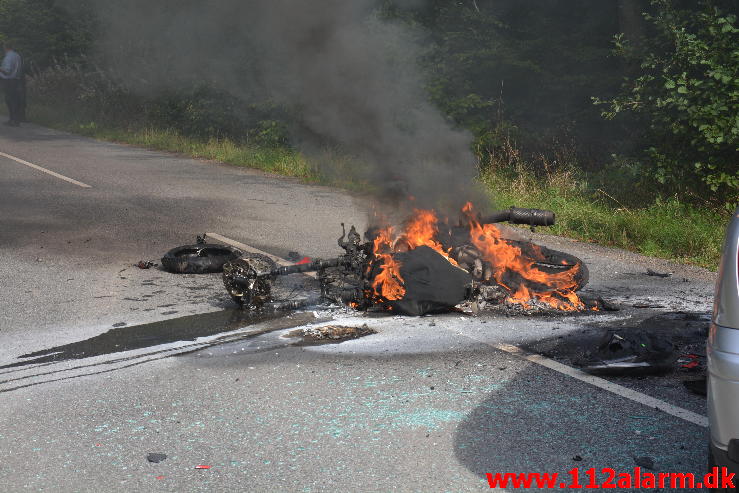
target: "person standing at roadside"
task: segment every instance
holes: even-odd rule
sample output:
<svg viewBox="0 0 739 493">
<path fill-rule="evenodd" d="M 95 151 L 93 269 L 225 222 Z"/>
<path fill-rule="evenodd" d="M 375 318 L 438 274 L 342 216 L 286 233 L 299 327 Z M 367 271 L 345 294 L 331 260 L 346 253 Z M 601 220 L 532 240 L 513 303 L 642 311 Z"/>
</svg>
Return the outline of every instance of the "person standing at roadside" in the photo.
<svg viewBox="0 0 739 493">
<path fill-rule="evenodd" d="M 8 108 L 9 116 L 9 120 L 6 124 L 12 126 L 19 126 L 22 118 L 21 112 L 23 104 L 22 97 L 22 88 L 23 66 L 22 58 L 13 48 L 12 44 L 6 41 L 4 44 L 5 55 L 0 66 L 0 79 L 2 79 L 5 93 L 5 100 Z"/>
</svg>

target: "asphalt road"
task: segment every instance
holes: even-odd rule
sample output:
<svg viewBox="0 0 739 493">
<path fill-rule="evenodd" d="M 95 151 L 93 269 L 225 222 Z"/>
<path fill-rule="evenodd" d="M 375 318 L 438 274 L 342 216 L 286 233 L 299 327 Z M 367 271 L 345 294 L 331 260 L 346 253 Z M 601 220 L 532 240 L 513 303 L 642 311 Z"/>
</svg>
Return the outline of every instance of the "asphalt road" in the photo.
<svg viewBox="0 0 739 493">
<path fill-rule="evenodd" d="M 334 255 L 341 222 L 365 226 L 366 203 L 341 192 L 235 167 L 95 141 L 28 125 L 0 130 L 0 151 L 91 186 L 87 189 L 0 156 L 0 275 L 4 292 L 0 300 L 0 482 L 3 491 L 475 491 L 488 489 L 486 472 L 566 472 L 575 467 L 633 471 L 636 456 L 654 459 L 654 472 L 704 472 L 708 428 L 664 411 L 667 407 L 705 416 L 705 400 L 684 390 L 680 368 L 666 377 L 612 379 L 620 388 L 638 391 L 631 399 L 500 349 L 502 343 L 523 347 L 571 367 L 605 329 L 653 328 L 663 336 L 698 340 L 711 304 L 712 272 L 558 238 L 535 235 L 535 241 L 581 256 L 590 266 L 591 281 L 584 294 L 600 296 L 619 306 L 621 311 L 595 314 L 528 317 L 489 313 L 476 317 L 453 314 L 422 318 L 361 316 L 341 309 L 252 319 L 233 309 L 217 275 L 180 276 L 132 267 L 139 259 L 155 260 L 171 247 L 193 241 L 196 234 L 213 231 L 280 256 L 293 249 L 310 256 Z M 348 325 L 366 324 L 378 333 L 338 344 L 307 345 L 288 335 L 295 328 L 338 321 Z M 645 275 L 646 268 L 673 273 L 668 279 Z M 155 465 L 145 457 L 155 451 L 168 457 Z M 660 410 L 649 404 L 649 396 L 666 403 Z"/>
</svg>

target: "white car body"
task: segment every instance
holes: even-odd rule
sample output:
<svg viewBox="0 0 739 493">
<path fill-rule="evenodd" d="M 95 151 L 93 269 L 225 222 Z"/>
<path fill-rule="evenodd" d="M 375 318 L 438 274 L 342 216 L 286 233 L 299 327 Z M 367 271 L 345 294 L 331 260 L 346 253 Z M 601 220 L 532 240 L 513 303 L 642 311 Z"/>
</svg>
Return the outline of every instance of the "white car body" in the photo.
<svg viewBox="0 0 739 493">
<path fill-rule="evenodd" d="M 712 319 L 707 346 L 708 388 L 708 412 L 711 436 L 709 466 L 727 467 L 731 472 L 739 472 L 739 208 L 737 208 L 727 230 L 716 289 Z"/>
</svg>

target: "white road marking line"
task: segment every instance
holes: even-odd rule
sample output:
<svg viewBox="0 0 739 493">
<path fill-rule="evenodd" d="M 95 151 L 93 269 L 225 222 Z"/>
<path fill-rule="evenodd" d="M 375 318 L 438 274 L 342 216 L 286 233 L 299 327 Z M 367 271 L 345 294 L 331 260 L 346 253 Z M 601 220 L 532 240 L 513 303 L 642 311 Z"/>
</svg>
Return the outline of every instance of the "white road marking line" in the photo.
<svg viewBox="0 0 739 493">
<path fill-rule="evenodd" d="M 0 156 L 5 157 L 18 163 L 32 168 L 55 177 L 70 183 L 74 184 L 83 188 L 92 188 L 91 186 L 60 174 L 37 165 L 24 160 L 3 152 L 0 152 Z"/>
<path fill-rule="evenodd" d="M 216 233 L 206 233 L 206 236 L 231 246 L 240 250 L 243 252 L 255 253 L 267 256 L 277 263 L 278 265 L 285 266 L 290 266 L 294 264 L 280 257 L 278 257 L 235 240 L 225 237 Z M 308 272 L 303 274 L 316 279 L 317 275 L 315 272 Z"/>
<path fill-rule="evenodd" d="M 646 406 L 656 409 L 703 427 L 709 426 L 707 417 L 628 388 L 622 386 L 596 376 L 591 375 L 540 355 L 528 352 L 516 346 L 502 343 L 489 343 L 475 339 L 490 346 L 566 375 Z"/>
</svg>

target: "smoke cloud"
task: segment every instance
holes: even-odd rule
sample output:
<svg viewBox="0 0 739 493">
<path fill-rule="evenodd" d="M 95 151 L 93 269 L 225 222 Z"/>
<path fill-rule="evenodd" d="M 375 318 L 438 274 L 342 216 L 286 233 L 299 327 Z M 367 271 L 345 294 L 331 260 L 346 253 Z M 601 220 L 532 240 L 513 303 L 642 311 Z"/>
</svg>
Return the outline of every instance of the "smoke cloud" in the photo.
<svg viewBox="0 0 739 493">
<path fill-rule="evenodd" d="M 131 89 L 145 91 L 186 87 L 196 83 L 208 83 L 249 102 L 268 99 L 297 111 L 308 132 L 335 143 L 362 163 L 350 173 L 371 180 L 386 193 L 398 192 L 414 196 L 420 206 L 458 208 L 465 200 L 477 198 L 474 186 L 477 163 L 470 150 L 471 135 L 452 127 L 428 100 L 423 76 L 416 62 L 421 52 L 422 34 L 376 16 L 376 0 L 312 0 L 308 2 L 289 0 L 222 0 L 218 1 L 172 0 L 157 2 L 138 0 L 96 1 L 102 24 L 103 37 L 99 55 L 124 78 Z M 297 135 L 296 144 L 308 153 L 315 149 L 307 135 Z"/>
</svg>

